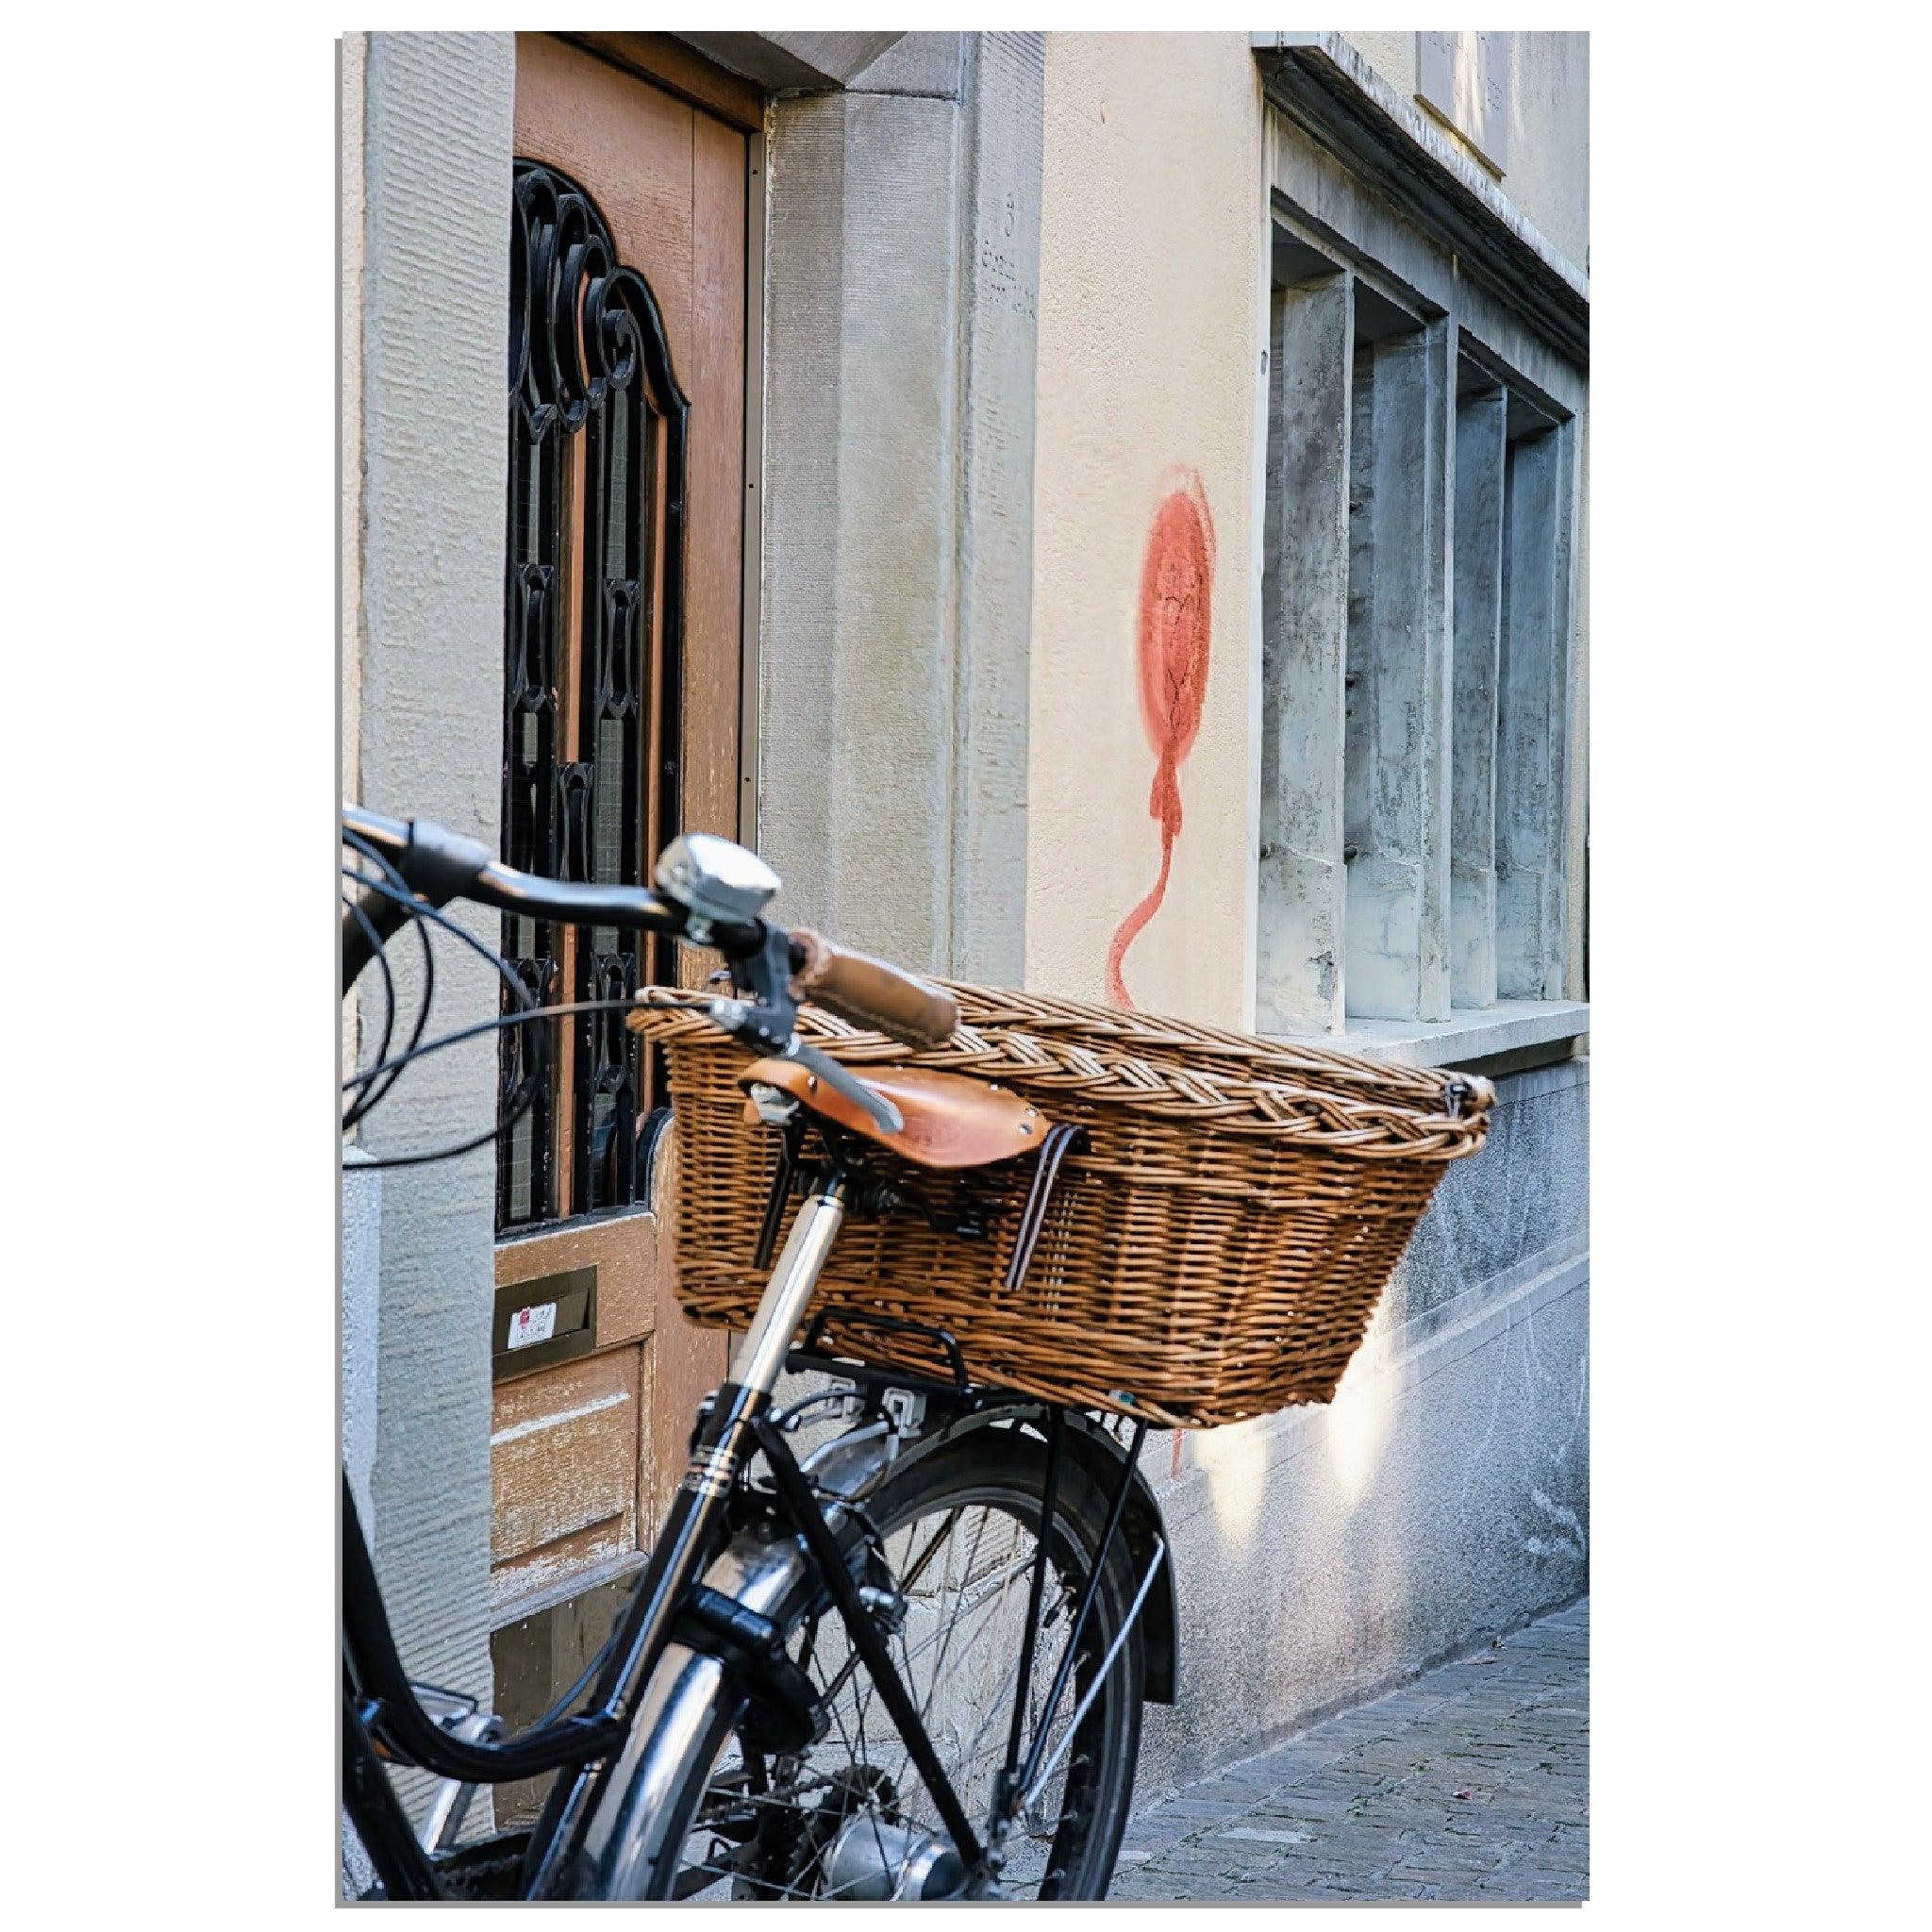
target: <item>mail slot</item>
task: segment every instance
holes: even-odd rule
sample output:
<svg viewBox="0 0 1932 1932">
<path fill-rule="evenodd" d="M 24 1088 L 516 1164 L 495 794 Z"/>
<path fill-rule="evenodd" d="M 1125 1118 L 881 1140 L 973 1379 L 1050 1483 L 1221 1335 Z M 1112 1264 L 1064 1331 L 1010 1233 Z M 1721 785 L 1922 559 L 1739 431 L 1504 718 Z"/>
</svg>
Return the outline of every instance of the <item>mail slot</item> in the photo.
<svg viewBox="0 0 1932 1932">
<path fill-rule="evenodd" d="M 503 1287 L 496 1290 L 492 1329 L 492 1380 L 501 1381 L 587 1354 L 594 1344 L 597 1267 L 591 1265 Z"/>
</svg>

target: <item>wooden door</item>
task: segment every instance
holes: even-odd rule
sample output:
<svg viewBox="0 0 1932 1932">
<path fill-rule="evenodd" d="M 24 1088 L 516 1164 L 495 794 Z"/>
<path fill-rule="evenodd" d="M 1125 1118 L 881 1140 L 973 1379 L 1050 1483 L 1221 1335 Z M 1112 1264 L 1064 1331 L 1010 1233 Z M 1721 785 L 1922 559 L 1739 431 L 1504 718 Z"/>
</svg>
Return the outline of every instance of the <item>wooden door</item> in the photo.
<svg viewBox="0 0 1932 1932">
<path fill-rule="evenodd" d="M 680 827 L 738 835 L 746 469 L 747 194 L 757 105 L 727 83 L 693 88 L 698 69 L 670 47 L 653 79 L 647 37 L 623 37 L 630 68 L 549 35 L 518 35 L 516 94 L 512 352 L 555 358 L 511 401 L 506 675 L 506 856 L 573 876 L 644 878 L 662 841 Z M 724 1338 L 688 1325 L 675 1306 L 659 1212 L 670 1186 L 655 1069 L 628 1059 L 621 1030 L 559 1020 L 540 1105 L 506 1143 L 499 1193 L 491 1537 L 494 1622 L 508 1624 L 636 1567 L 679 1471 L 695 1404 L 724 1371 Z M 703 970 L 670 948 L 639 957 L 619 935 L 537 930 L 510 930 L 504 948 L 548 1001 L 595 998 L 649 978 Z M 611 375 L 634 356 L 644 359 L 620 399 Z"/>
</svg>

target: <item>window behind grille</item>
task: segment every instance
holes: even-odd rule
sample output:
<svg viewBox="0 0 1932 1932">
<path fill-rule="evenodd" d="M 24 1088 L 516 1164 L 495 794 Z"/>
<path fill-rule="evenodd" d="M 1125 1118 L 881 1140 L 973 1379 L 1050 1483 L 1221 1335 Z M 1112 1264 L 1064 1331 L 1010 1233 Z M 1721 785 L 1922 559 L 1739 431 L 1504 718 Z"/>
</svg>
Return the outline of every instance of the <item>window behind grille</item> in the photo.
<svg viewBox="0 0 1932 1932">
<path fill-rule="evenodd" d="M 503 829 L 507 863 L 561 878 L 640 885 L 679 815 L 678 720 L 687 416 L 658 306 L 644 278 L 618 262 L 608 226 L 586 192 L 558 170 L 518 160 L 511 226 Z M 538 1029 L 506 1028 L 501 1061 L 503 1106 L 536 1074 L 537 1102 L 499 1142 L 497 1220 L 500 1230 L 629 1204 L 638 1197 L 638 1132 L 654 1101 L 653 1075 L 619 1012 L 580 1014 Z M 518 976 L 546 1005 L 624 998 L 660 971 L 657 941 L 606 928 L 578 929 L 506 916 L 501 945 Z"/>
</svg>

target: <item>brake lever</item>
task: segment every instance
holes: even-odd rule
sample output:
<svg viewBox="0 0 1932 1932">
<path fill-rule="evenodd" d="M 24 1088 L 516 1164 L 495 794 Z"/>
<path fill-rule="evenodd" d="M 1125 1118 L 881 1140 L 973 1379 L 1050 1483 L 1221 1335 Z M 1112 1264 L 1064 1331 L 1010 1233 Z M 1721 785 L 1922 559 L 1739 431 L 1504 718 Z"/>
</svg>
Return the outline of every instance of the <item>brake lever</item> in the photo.
<svg viewBox="0 0 1932 1932">
<path fill-rule="evenodd" d="M 795 1037 L 782 1058 L 795 1061 L 864 1111 L 888 1134 L 896 1135 L 904 1129 L 903 1116 L 891 1101 L 866 1084 L 831 1057 Z"/>
<path fill-rule="evenodd" d="M 839 1062 L 799 1038 L 795 1032 L 782 1044 L 773 1037 L 769 1013 L 742 1000 L 715 997 L 707 1002 L 707 1012 L 712 1023 L 757 1052 L 798 1063 L 867 1114 L 887 1135 L 902 1133 L 905 1120 L 893 1103 L 860 1080 Z"/>
</svg>

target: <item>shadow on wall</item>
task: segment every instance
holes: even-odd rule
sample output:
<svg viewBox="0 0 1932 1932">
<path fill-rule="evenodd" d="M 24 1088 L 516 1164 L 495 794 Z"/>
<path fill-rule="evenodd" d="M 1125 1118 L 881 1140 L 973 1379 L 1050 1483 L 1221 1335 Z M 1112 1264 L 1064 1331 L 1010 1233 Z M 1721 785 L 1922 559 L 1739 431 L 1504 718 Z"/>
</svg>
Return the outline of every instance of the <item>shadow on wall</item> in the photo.
<svg viewBox="0 0 1932 1932">
<path fill-rule="evenodd" d="M 1106 964 L 1107 998 L 1117 1006 L 1134 1008 L 1122 973 L 1126 950 L 1158 910 L 1167 891 L 1174 848 L 1183 821 L 1177 774 L 1195 740 L 1201 721 L 1209 662 L 1214 532 L 1204 486 L 1198 473 L 1178 465 L 1162 480 L 1169 486 L 1155 514 L 1143 556 L 1139 598 L 1137 655 L 1141 718 L 1158 762 L 1147 809 L 1161 826 L 1161 860 L 1158 877 L 1149 893 L 1129 911 L 1114 934 Z"/>
</svg>

